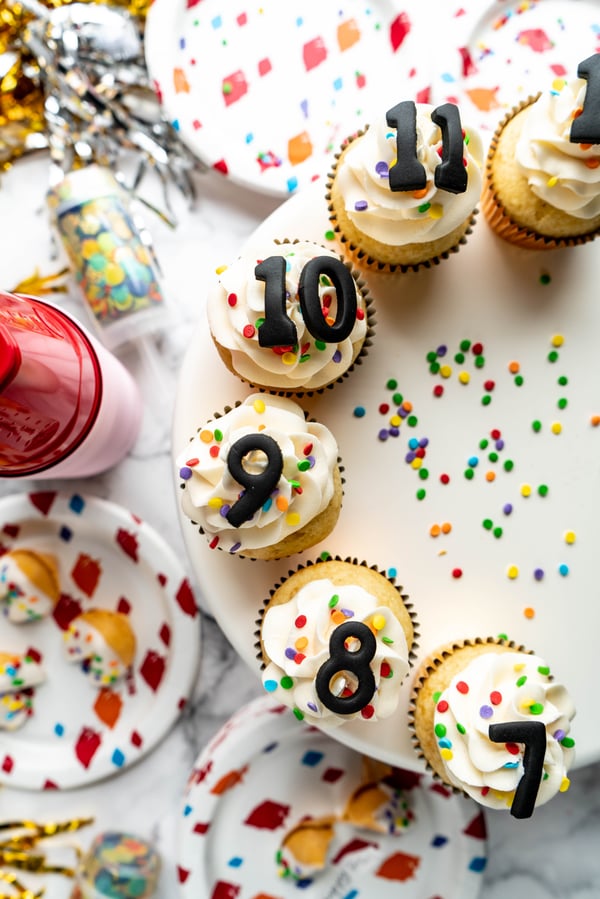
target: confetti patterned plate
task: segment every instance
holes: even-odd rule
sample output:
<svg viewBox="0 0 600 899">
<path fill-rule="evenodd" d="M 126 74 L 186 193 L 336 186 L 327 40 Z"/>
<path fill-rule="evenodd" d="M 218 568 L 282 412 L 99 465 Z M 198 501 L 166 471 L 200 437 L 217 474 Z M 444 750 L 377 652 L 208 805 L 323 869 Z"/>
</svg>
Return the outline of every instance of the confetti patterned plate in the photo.
<svg viewBox="0 0 600 899">
<path fill-rule="evenodd" d="M 257 613 L 272 586 L 290 570 L 323 552 L 360 559 L 394 573 L 411 598 L 420 626 L 418 661 L 438 646 L 459 638 L 504 634 L 540 654 L 573 695 L 578 711 L 573 730 L 578 765 L 600 759 L 600 732 L 588 661 L 596 659 L 600 612 L 598 577 L 598 498 L 600 494 L 600 357 L 598 353 L 600 257 L 595 243 L 563 251 L 533 252 L 512 247 L 494 236 L 480 215 L 466 246 L 436 267 L 396 276 L 368 273 L 365 278 L 375 305 L 376 327 L 368 355 L 343 383 L 301 403 L 312 416 L 330 427 L 338 442 L 346 479 L 344 501 L 338 523 L 327 540 L 301 555 L 275 562 L 249 561 L 214 548 L 182 514 L 182 529 L 198 581 L 222 629 L 259 678 L 255 639 Z M 213 345 L 203 316 L 182 363 L 175 411 L 173 445 L 176 454 L 215 412 L 252 392 L 224 367 Z M 336 739 L 400 767 L 421 768 L 408 737 L 407 716 L 409 686 L 405 687 L 396 713 L 380 722 L 353 720 L 331 732 Z M 323 192 L 317 183 L 286 202 L 261 224 L 247 244 L 248 252 L 260 255 L 261 240 L 288 235 L 338 246 L 328 238 L 329 224 Z M 196 389 L 210 382 L 210 392 Z"/>
<path fill-rule="evenodd" d="M 345 137 L 367 123 L 370 105 L 396 101 L 398 83 L 414 98 L 427 87 L 426 57 L 416 55 L 415 24 L 419 4 L 412 0 L 400 4 L 387 0 L 360 0 L 332 4 L 311 0 L 295 3 L 267 0 L 261 3 L 232 2 L 224 5 L 217 0 L 155 0 L 149 11 L 145 34 L 145 49 L 148 68 L 167 115 L 192 151 L 203 161 L 240 184 L 282 198 L 329 171 L 333 152 Z"/>
<path fill-rule="evenodd" d="M 480 893 L 481 875 L 486 863 L 485 821 L 477 805 L 433 784 L 429 778 L 402 771 L 396 772 L 396 782 L 404 791 L 413 819 L 400 835 L 379 834 L 338 821 L 328 853 L 329 865 L 312 883 L 300 885 L 279 876 L 275 856 L 284 834 L 305 816 L 340 815 L 348 798 L 362 782 L 361 756 L 311 728 L 299 725 L 289 710 L 274 706 L 267 698 L 259 698 L 231 718 L 200 755 L 189 779 L 180 831 L 179 877 L 183 899 L 288 899 L 301 895 L 317 899 L 393 899 L 399 895 L 411 899 L 434 896 L 438 899 L 474 899 Z"/>
<path fill-rule="evenodd" d="M 467 0 L 457 0 L 448 10 L 450 18 L 447 28 L 437 33 L 444 36 L 435 57 L 432 85 L 432 98 L 437 104 L 448 100 L 460 104 L 464 122 L 476 124 L 489 138 L 504 113 L 524 99 L 558 79 L 575 77 L 578 63 L 600 49 L 600 10 L 595 0 Z"/>
<path fill-rule="evenodd" d="M 0 551 L 17 547 L 32 548 L 52 553 L 58 561 L 62 590 L 53 618 L 16 626 L 0 613 L 0 647 L 40 658 L 48 679 L 35 690 L 32 717 L 17 731 L 0 735 L 0 782 L 18 788 L 46 789 L 67 788 L 88 784 L 118 772 L 147 754 L 173 725 L 185 703 L 194 682 L 199 659 L 200 631 L 198 608 L 183 569 L 171 550 L 149 526 L 120 506 L 89 496 L 41 492 L 8 496 L 0 502 Z M 92 607 L 101 607 L 128 614 L 138 642 L 133 669 L 122 689 L 96 689 L 77 665 L 64 662 L 62 631 L 76 614 Z"/>
</svg>

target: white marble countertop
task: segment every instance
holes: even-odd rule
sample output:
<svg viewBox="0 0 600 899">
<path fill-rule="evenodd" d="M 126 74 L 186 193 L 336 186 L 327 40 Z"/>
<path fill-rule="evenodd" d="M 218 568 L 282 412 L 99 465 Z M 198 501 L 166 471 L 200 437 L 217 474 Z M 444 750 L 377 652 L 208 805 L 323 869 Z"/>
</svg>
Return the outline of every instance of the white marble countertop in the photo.
<svg viewBox="0 0 600 899">
<path fill-rule="evenodd" d="M 84 481 L 43 481 L 50 488 L 69 487 L 120 503 L 153 526 L 179 555 L 192 578 L 179 527 L 171 459 L 170 424 L 179 363 L 188 344 L 192 328 L 202 313 L 205 281 L 219 264 L 229 262 L 260 221 L 274 209 L 278 202 L 237 187 L 213 171 L 197 178 L 199 200 L 191 211 L 179 197 L 171 195 L 181 223 L 174 232 L 146 212 L 164 274 L 164 289 L 170 306 L 171 324 L 156 340 L 165 390 L 156 392 L 135 350 L 120 355 L 141 384 L 145 407 L 142 432 L 131 454 L 110 472 Z M 112 828 L 128 830 L 155 841 L 165 861 L 160 890 L 161 899 L 177 899 L 177 824 L 185 783 L 196 756 L 219 726 L 238 708 L 262 692 L 258 680 L 252 678 L 208 613 L 202 615 L 202 660 L 194 696 L 176 727 L 149 756 L 111 779 L 81 790 L 40 793 L 0 788 L 0 820 L 30 818 L 39 820 L 94 815 L 95 825 L 81 834 L 81 845 L 87 846 L 93 833 Z M 489 899 L 512 896 L 516 899 L 589 899 L 600 896 L 600 858 L 595 848 L 600 837 L 600 764 L 574 771 L 569 793 L 537 811 L 533 819 L 521 822 L 501 813 L 488 813 L 489 859 L 483 879 L 482 896 Z M 0 183 L 1 286 L 8 290 L 38 267 L 43 274 L 59 269 L 64 260 L 61 253 L 54 259 L 44 200 L 48 161 L 43 157 L 19 162 Z M 47 878 L 49 899 L 67 898 L 71 886 L 62 878 Z M 32 489 L 32 480 L 0 480 L 0 496 Z M 60 300 L 70 311 L 85 320 L 74 288 L 72 295 Z M 205 611 L 205 600 L 196 587 L 198 602 Z"/>
</svg>

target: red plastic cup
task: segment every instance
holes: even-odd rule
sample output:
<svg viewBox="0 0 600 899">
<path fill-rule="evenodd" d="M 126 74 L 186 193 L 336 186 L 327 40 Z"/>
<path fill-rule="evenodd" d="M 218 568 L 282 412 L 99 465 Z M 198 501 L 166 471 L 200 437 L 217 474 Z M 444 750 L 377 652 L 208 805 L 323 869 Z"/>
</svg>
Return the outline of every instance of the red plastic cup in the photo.
<svg viewBox="0 0 600 899">
<path fill-rule="evenodd" d="M 0 477 L 81 477 L 96 474 L 117 464 L 131 448 L 138 434 L 142 412 L 140 395 L 131 376 L 118 360 L 112 355 L 75 320 L 60 309 L 40 299 L 0 293 Z"/>
</svg>

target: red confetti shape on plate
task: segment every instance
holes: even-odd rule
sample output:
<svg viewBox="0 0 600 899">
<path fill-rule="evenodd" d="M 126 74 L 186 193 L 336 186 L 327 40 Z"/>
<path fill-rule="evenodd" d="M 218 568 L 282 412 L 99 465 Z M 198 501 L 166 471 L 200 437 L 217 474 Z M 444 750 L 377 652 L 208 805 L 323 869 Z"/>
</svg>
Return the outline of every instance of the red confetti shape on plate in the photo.
<svg viewBox="0 0 600 899">
<path fill-rule="evenodd" d="M 171 633 L 170 629 L 167 623 L 163 623 L 159 631 L 159 636 L 161 640 L 167 647 L 170 645 Z"/>
<path fill-rule="evenodd" d="M 401 12 L 392 22 L 390 28 L 390 40 L 393 51 L 396 52 L 404 41 L 411 29 L 411 23 L 408 14 L 405 12 Z"/>
<path fill-rule="evenodd" d="M 534 52 L 541 53 L 553 48 L 553 44 L 543 29 L 527 29 L 519 33 L 517 37 L 517 42 L 522 45 L 529 46 Z"/>
<path fill-rule="evenodd" d="M 346 856 L 354 852 L 363 850 L 364 849 L 370 847 L 378 848 L 378 844 L 359 838 L 354 838 L 340 848 L 338 852 L 332 860 L 332 864 L 337 864 Z"/>
<path fill-rule="evenodd" d="M 33 506 L 39 510 L 45 517 L 49 512 L 53 504 L 57 494 L 56 491 L 51 492 L 42 492 L 29 494 L 29 499 Z"/>
<path fill-rule="evenodd" d="M 189 877 L 190 871 L 183 868 L 179 866 L 177 866 L 178 879 L 180 883 L 185 883 Z"/>
<path fill-rule="evenodd" d="M 16 538 L 20 530 L 20 526 L 11 524 L 5 524 L 2 529 L 3 533 L 12 538 Z"/>
<path fill-rule="evenodd" d="M 74 618 L 81 614 L 82 610 L 81 604 L 72 597 L 67 594 L 62 593 L 59 600 L 54 609 L 53 614 L 54 620 L 61 630 L 66 630 Z"/>
<path fill-rule="evenodd" d="M 14 761 L 12 757 L 8 755 L 5 755 L 2 764 L 2 769 L 6 774 L 10 774 L 12 772 L 14 765 Z"/>
<path fill-rule="evenodd" d="M 143 739 L 141 735 L 136 731 L 131 732 L 130 741 L 134 747 L 139 748 L 143 745 Z"/>
<path fill-rule="evenodd" d="M 221 881 L 218 881 L 215 885 L 212 893 L 210 899 L 236 899 L 240 892 L 241 888 L 239 885 Z"/>
<path fill-rule="evenodd" d="M 74 747 L 76 756 L 78 760 L 85 769 L 88 768 L 101 744 L 102 741 L 101 734 L 88 727 L 84 727 L 81 732 Z"/>
<path fill-rule="evenodd" d="M 376 876 L 395 881 L 402 882 L 415 878 L 417 870 L 420 864 L 421 858 L 407 853 L 398 852 L 385 859 L 376 872 Z"/>
<path fill-rule="evenodd" d="M 119 598 L 116 611 L 122 614 L 128 615 L 131 610 L 131 603 L 123 596 Z"/>
<path fill-rule="evenodd" d="M 158 653 L 149 649 L 139 670 L 140 674 L 143 679 L 153 691 L 157 690 L 165 673 L 166 665 L 165 659 Z"/>
<path fill-rule="evenodd" d="M 99 561 L 94 559 L 85 553 L 80 553 L 71 572 L 71 578 L 81 591 L 91 598 L 96 589 L 102 573 L 102 569 Z"/>
<path fill-rule="evenodd" d="M 51 780 L 47 779 L 44 783 L 43 786 L 43 790 L 47 791 L 50 790 L 55 790 L 59 789 L 59 787 L 57 783 Z"/>
<path fill-rule="evenodd" d="M 309 71 L 324 62 L 327 57 L 327 49 L 323 41 L 322 37 L 319 36 L 304 44 L 302 52 L 303 54 L 303 60 L 306 71 Z"/>
<path fill-rule="evenodd" d="M 124 529 L 118 529 L 116 537 L 116 542 L 126 554 L 136 562 L 138 562 L 138 544 L 137 535 Z"/>
<path fill-rule="evenodd" d="M 232 103 L 236 102 L 248 92 L 248 84 L 245 78 L 244 73 L 240 70 L 237 71 L 223 78 L 222 85 L 222 95 L 226 106 L 230 106 Z"/>
<path fill-rule="evenodd" d="M 34 647 L 29 647 L 26 651 L 24 655 L 30 658 L 35 662 L 39 664 L 42 662 L 43 655 L 41 651 Z"/>
<path fill-rule="evenodd" d="M 266 800 L 255 808 L 244 821 L 246 825 L 261 829 L 274 830 L 283 825 L 287 816 L 290 811 L 290 806 L 278 803 L 270 800 Z"/>
<path fill-rule="evenodd" d="M 195 617 L 198 613 L 198 609 L 195 598 L 188 580 L 184 578 L 175 595 L 176 600 L 183 612 L 191 617 Z"/>
<path fill-rule="evenodd" d="M 200 835 L 205 835 L 208 831 L 210 827 L 210 822 L 199 822 L 194 825 L 193 829 L 193 833 Z"/>
</svg>

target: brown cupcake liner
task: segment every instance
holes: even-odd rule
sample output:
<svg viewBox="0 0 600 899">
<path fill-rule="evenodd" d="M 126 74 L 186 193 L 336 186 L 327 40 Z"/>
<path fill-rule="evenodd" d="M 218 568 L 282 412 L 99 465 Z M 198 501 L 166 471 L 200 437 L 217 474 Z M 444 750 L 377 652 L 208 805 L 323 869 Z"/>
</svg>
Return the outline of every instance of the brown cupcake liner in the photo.
<svg viewBox="0 0 600 899">
<path fill-rule="evenodd" d="M 412 744 L 419 759 L 424 761 L 427 771 L 437 782 L 442 783 L 456 794 L 468 795 L 465 791 L 453 784 L 447 779 L 443 778 L 430 761 L 422 747 L 416 731 L 416 725 L 415 721 L 417 697 L 431 674 L 442 666 L 456 652 L 466 647 L 489 646 L 500 646 L 512 651 L 533 655 L 532 651 L 511 640 L 488 636 L 489 637 L 458 640 L 439 647 L 423 660 L 416 672 L 412 687 L 408 711 L 408 725 Z"/>
<path fill-rule="evenodd" d="M 478 208 L 473 208 L 465 228 L 457 242 L 443 251 L 427 259 L 413 263 L 390 263 L 382 262 L 369 254 L 345 235 L 336 215 L 332 201 L 331 192 L 339 158 L 344 150 L 356 139 L 364 135 L 368 129 L 367 125 L 365 128 L 347 138 L 334 156 L 335 161 L 327 177 L 325 198 L 329 215 L 329 220 L 342 248 L 343 255 L 351 262 L 360 268 L 380 273 L 388 274 L 414 272 L 424 269 L 432 268 L 459 251 L 465 244 L 475 225 Z"/>
<path fill-rule="evenodd" d="M 371 565 L 365 560 L 360 561 L 355 557 L 344 557 L 337 555 L 331 555 L 326 558 L 319 558 L 300 563 L 295 569 L 291 569 L 275 583 L 269 592 L 269 596 L 264 599 L 255 621 L 256 629 L 254 633 L 255 641 L 256 657 L 259 662 L 262 670 L 266 667 L 263 658 L 260 639 L 263 619 L 272 597 L 279 588 L 292 576 L 301 570 L 332 561 L 342 562 L 370 569 L 385 578 L 396 590 L 410 618 L 413 631 L 413 640 L 409 652 L 408 660 L 410 668 L 414 667 L 416 656 L 416 651 L 419 647 L 418 641 L 420 637 L 419 624 L 413 605 L 409 600 L 409 595 L 403 592 L 403 587 L 396 584 L 395 577 L 390 577 L 376 565 Z"/>
<path fill-rule="evenodd" d="M 366 334 L 360 349 L 356 357 L 344 372 L 332 381 L 317 388 L 303 389 L 297 388 L 278 388 L 260 384 L 251 381 L 230 368 L 233 374 L 241 381 L 254 389 L 273 395 L 300 399 L 324 394 L 326 390 L 331 390 L 338 384 L 343 382 L 357 366 L 362 364 L 372 344 L 376 325 L 375 306 L 367 285 L 360 272 L 353 268 L 352 264 L 338 253 L 339 258 L 350 272 L 362 298 L 365 308 Z M 278 245 L 289 244 L 293 245 L 302 241 L 298 238 L 292 239 L 284 238 L 274 240 Z M 312 243 L 323 249 L 328 249 L 315 241 L 303 241 Z"/>
<path fill-rule="evenodd" d="M 511 218 L 499 197 L 497 188 L 492 175 L 492 163 L 503 131 L 509 121 L 522 111 L 536 102 L 541 93 L 537 93 L 520 102 L 507 113 L 496 128 L 491 140 L 486 162 L 483 188 L 480 202 L 482 212 L 490 227 L 499 237 L 516 246 L 533 250 L 549 250 L 580 245 L 592 241 L 600 232 L 600 228 L 585 234 L 568 237 L 551 237 L 519 224 Z"/>
<path fill-rule="evenodd" d="M 250 561 L 265 561 L 269 562 L 276 561 L 280 561 L 288 555 L 294 555 L 300 552 L 304 552 L 313 547 L 307 545 L 306 549 L 283 555 L 277 558 L 268 559 L 264 559 L 240 552 L 232 553 L 228 553 L 238 558 Z M 242 400 L 237 400 L 233 406 L 229 405 L 225 406 L 221 412 L 213 412 L 213 417 L 196 430 L 196 434 L 203 430 L 209 422 L 219 419 L 234 409 L 242 405 Z M 340 477 L 342 494 L 340 502 L 340 512 L 343 505 L 344 493 L 344 489 L 346 481 L 344 474 L 345 468 L 343 464 L 342 457 L 338 455 L 337 460 L 337 468 Z M 207 538 L 210 536 L 198 522 L 190 518 L 188 522 L 197 528 L 199 533 Z M 309 416 L 307 410 L 302 410 L 306 421 L 317 423 L 317 420 Z M 181 490 L 185 490 L 186 481 L 182 480 L 179 485 Z M 218 544 L 215 548 L 222 552 L 227 551 Z M 188 439 L 190 443 L 196 435 L 194 435 Z"/>
</svg>

